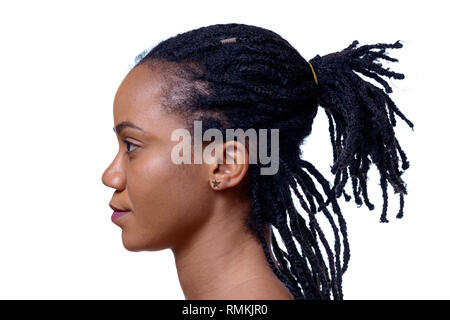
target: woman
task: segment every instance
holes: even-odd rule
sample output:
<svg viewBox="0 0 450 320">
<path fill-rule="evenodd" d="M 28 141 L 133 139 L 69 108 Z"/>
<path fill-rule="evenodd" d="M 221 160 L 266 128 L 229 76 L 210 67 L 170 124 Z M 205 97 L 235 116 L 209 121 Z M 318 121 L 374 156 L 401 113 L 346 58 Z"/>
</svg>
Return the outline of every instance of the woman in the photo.
<svg viewBox="0 0 450 320">
<path fill-rule="evenodd" d="M 360 206 L 364 202 L 371 210 L 375 207 L 368 199 L 366 179 L 370 164 L 374 163 L 379 171 L 383 198 L 381 222 L 387 222 L 387 182 L 399 193 L 400 207 L 397 217 L 402 218 L 406 187 L 399 169 L 400 155 L 403 171 L 409 167 L 407 158 L 395 136 L 396 114 L 413 129 L 413 124 L 403 115 L 387 94 L 393 92 L 382 76 L 402 80 L 405 75 L 384 69 L 377 59 L 397 61 L 385 54 L 385 49 L 402 47 L 402 43 L 367 45 L 357 48 L 357 40 L 341 51 L 307 61 L 285 40 L 274 32 L 255 26 L 233 23 L 214 25 L 197 29 L 169 38 L 136 58 L 136 64 L 120 85 L 114 99 L 114 127 L 120 147 L 117 155 L 102 177 L 103 184 L 115 189 L 110 205 L 114 211 L 112 219 L 122 230 L 122 240 L 126 250 L 135 251 L 171 249 L 174 255 L 180 283 L 186 299 L 343 299 L 342 275 L 347 269 L 350 254 L 345 221 L 336 200 L 343 194 L 347 202 L 352 197 L 343 190 L 350 177 L 354 200 Z M 227 129 L 240 128 L 244 130 L 276 129 L 280 140 L 265 139 L 267 149 L 278 152 L 277 167 L 272 174 L 262 174 L 262 162 L 249 162 L 251 151 L 262 144 L 225 138 L 211 154 L 210 161 L 177 163 L 173 157 L 191 155 L 206 148 L 206 140 L 194 151 L 185 148 L 178 154 L 180 139 L 173 139 L 175 131 L 183 127 L 192 136 L 196 136 L 194 120 L 201 121 L 201 134 L 212 128 L 224 133 Z M 334 162 L 331 170 L 335 177 L 333 186 L 308 162 L 302 159 L 299 147 L 310 133 L 319 106 L 323 107 L 328 117 Z M 321 211 L 328 220 L 336 237 L 333 251 L 315 217 Z M 380 83 L 384 89 L 362 79 L 354 70 Z M 295 197 L 299 199 L 302 211 L 293 205 Z M 187 139 L 183 147 L 189 146 L 193 142 Z M 282 242 L 275 237 L 275 228 Z M 220 161 L 229 156 L 231 161 Z"/>
</svg>

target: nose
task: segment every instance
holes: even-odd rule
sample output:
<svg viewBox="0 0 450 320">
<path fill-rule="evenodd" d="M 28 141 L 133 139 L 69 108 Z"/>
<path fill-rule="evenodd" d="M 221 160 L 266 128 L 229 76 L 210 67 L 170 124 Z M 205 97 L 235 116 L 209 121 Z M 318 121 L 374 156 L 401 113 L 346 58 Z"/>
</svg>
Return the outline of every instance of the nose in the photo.
<svg viewBox="0 0 450 320">
<path fill-rule="evenodd" d="M 120 164 L 120 160 L 119 157 L 116 157 L 104 172 L 102 176 L 102 181 L 104 185 L 118 190 L 122 190 L 125 188 L 126 182 L 126 176 L 124 170 Z"/>
</svg>

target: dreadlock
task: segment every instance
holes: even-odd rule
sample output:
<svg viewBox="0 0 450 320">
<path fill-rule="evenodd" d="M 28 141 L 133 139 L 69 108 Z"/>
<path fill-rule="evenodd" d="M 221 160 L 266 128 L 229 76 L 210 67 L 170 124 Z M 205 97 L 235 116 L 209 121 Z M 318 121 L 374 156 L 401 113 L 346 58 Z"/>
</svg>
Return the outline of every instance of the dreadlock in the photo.
<svg viewBox="0 0 450 320">
<path fill-rule="evenodd" d="M 355 201 L 359 208 L 363 201 L 370 210 L 374 209 L 367 192 L 367 173 L 371 164 L 375 164 L 380 174 L 380 183 L 383 193 L 383 206 L 380 222 L 387 222 L 387 182 L 400 197 L 400 209 L 396 218 L 403 217 L 404 197 L 407 193 L 399 168 L 399 153 L 404 171 L 409 167 L 406 155 L 395 136 L 396 114 L 413 129 L 413 125 L 388 96 L 393 90 L 381 76 L 402 80 L 405 75 L 391 71 L 375 61 L 382 59 L 394 62 L 398 61 L 384 53 L 387 48 L 401 48 L 402 44 L 398 41 L 393 44 L 381 43 L 357 47 L 357 40 L 343 50 L 322 56 L 317 55 L 309 61 L 317 77 L 318 85 L 314 80 L 314 75 L 307 61 L 281 36 L 267 29 L 243 24 L 231 23 L 207 26 L 177 35 L 159 43 L 136 57 L 135 66 L 149 62 L 163 67 L 166 85 L 162 104 L 169 111 L 173 111 L 191 123 L 194 119 L 203 121 L 203 130 L 213 127 L 224 132 L 225 128 L 279 128 L 280 146 L 279 171 L 273 175 L 259 175 L 260 164 L 249 164 L 251 211 L 246 227 L 259 239 L 271 269 L 297 299 L 343 299 L 342 276 L 347 269 L 350 255 L 346 224 L 337 201 L 343 194 L 347 202 L 352 198 L 343 190 L 350 177 Z M 329 122 L 329 131 L 333 154 L 332 172 L 335 177 L 333 185 L 310 163 L 302 158 L 301 145 L 310 133 L 319 105 L 323 107 Z M 330 224 L 334 237 L 334 247 L 330 246 L 317 219 L 317 212 L 321 212 Z M 271 237 L 272 249 L 265 240 L 263 229 L 267 226 L 274 227 L 280 235 L 285 252 L 273 232 Z M 381 84 L 381 88 L 360 77 L 357 72 Z M 295 205 L 293 194 L 306 214 L 302 216 Z M 270 255 L 271 248 L 276 262 Z"/>
</svg>

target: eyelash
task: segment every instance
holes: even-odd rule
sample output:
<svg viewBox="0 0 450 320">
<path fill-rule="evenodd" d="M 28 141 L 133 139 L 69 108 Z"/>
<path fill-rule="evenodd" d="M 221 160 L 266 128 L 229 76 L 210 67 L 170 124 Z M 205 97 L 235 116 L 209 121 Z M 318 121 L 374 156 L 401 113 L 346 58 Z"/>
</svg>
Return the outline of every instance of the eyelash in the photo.
<svg viewBox="0 0 450 320">
<path fill-rule="evenodd" d="M 138 147 L 138 146 L 126 140 L 122 140 L 127 146 L 127 151 L 125 153 L 128 155 L 134 152 L 136 149 L 129 151 L 128 150 L 128 145 L 132 145 L 136 147 Z"/>
</svg>

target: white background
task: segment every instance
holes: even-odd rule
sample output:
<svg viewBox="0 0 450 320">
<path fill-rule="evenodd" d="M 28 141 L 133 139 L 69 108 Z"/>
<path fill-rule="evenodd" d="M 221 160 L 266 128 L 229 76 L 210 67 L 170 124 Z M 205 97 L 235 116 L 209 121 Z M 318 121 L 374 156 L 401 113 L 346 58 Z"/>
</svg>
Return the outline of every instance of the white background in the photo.
<svg viewBox="0 0 450 320">
<path fill-rule="evenodd" d="M 389 81 L 395 92 L 390 96 L 415 125 L 414 133 L 399 117 L 395 132 L 412 165 L 403 176 L 408 185 L 404 218 L 397 220 L 398 198 L 389 187 L 389 223 L 379 223 L 382 205 L 381 191 L 375 166 L 369 172 L 369 196 L 376 207 L 374 211 L 341 200 L 341 207 L 346 217 L 352 254 L 349 269 L 343 276 L 344 299 L 448 299 L 450 260 L 449 256 L 448 155 L 449 122 L 448 81 L 449 64 L 447 34 L 450 25 L 443 1 L 382 1 L 370 2 L 354 1 L 278 1 L 70 1 L 2 1 L 0 5 L 0 134 L 2 141 L 0 163 L 0 299 L 184 299 L 178 280 L 171 251 L 129 253 L 123 248 L 120 229 L 110 221 L 111 211 L 108 206 L 113 190 L 101 184 L 101 175 L 116 154 L 118 146 L 113 130 L 112 104 L 115 91 L 138 53 L 173 35 L 211 24 L 235 22 L 256 25 L 275 31 L 290 42 L 307 59 L 344 49 L 355 39 L 362 45 L 403 40 L 404 48 L 388 50 L 390 55 L 399 59 L 391 69 L 406 74 L 406 79 Z M 332 159 L 326 119 L 321 108 L 304 149 L 304 157 L 316 165 L 328 179 L 333 180 L 329 169 Z"/>
</svg>

